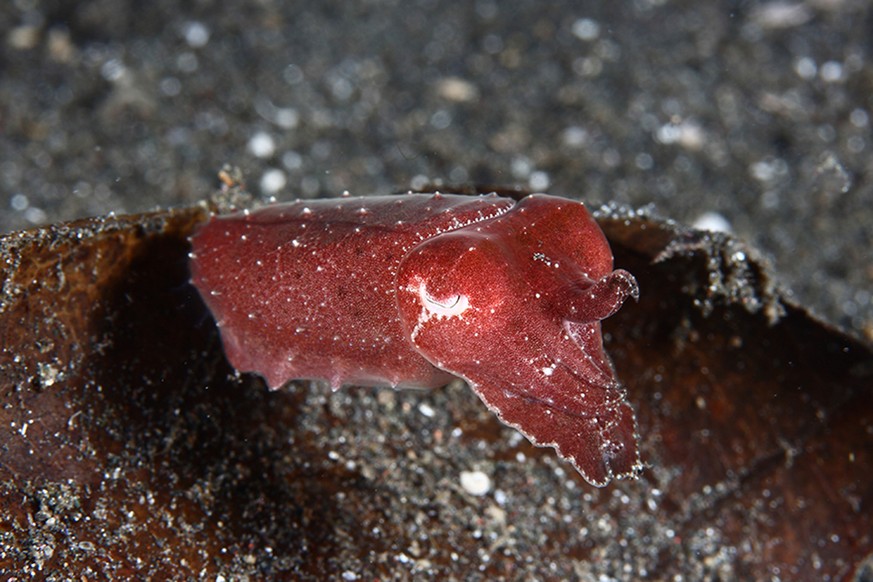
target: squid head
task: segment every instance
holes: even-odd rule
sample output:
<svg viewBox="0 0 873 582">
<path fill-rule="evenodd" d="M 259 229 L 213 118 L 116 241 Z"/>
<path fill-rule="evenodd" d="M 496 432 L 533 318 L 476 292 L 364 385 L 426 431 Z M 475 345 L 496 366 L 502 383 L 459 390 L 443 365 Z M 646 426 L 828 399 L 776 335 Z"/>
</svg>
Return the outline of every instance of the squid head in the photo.
<svg viewBox="0 0 873 582">
<path fill-rule="evenodd" d="M 397 274 L 397 303 L 404 332 L 421 355 L 438 368 L 464 378 L 491 410 L 537 445 L 553 447 L 591 483 L 602 487 L 613 478 L 635 476 L 641 470 L 635 416 L 602 345 L 601 320 L 613 314 L 627 298 L 639 296 L 635 278 L 624 270 L 613 270 L 611 251 L 604 236 L 582 203 L 537 194 L 524 199 L 509 213 L 429 238 L 404 257 Z"/>
</svg>

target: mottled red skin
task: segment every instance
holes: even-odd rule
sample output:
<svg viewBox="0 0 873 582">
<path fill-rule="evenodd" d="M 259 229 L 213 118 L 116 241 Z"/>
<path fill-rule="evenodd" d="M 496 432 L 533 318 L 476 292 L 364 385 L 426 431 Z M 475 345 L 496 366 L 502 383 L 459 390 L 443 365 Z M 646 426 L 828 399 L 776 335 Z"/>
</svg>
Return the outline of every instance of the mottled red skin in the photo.
<svg viewBox="0 0 873 582">
<path fill-rule="evenodd" d="M 600 321 L 615 312 L 628 296 L 637 296 L 636 282 L 628 272 L 612 269 L 612 256 L 606 239 L 581 202 L 535 194 L 516 202 L 508 198 L 410 194 L 403 196 L 330 199 L 269 206 L 255 212 L 214 218 L 192 238 L 192 280 L 217 320 L 228 359 L 239 370 L 259 373 L 273 389 L 292 379 L 327 379 L 335 390 L 345 384 L 431 388 L 446 384 L 454 375 L 462 377 L 503 422 L 518 429 L 535 444 L 554 447 L 593 485 L 603 486 L 613 478 L 636 476 L 640 470 L 635 418 L 602 345 Z"/>
</svg>

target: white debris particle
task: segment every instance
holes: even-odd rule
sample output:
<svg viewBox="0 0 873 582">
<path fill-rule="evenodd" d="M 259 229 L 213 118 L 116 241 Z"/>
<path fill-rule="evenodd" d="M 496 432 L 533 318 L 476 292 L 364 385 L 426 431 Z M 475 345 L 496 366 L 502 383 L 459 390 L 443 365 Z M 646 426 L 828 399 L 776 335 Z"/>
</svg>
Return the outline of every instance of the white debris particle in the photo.
<svg viewBox="0 0 873 582">
<path fill-rule="evenodd" d="M 433 114 L 430 119 L 430 124 L 436 129 L 445 129 L 450 126 L 452 121 L 452 117 L 450 113 L 444 109 L 440 109 Z"/>
<path fill-rule="evenodd" d="M 38 365 L 38 369 L 41 383 L 43 387 L 50 387 L 57 381 L 59 373 L 57 369 L 50 364 L 40 362 Z"/>
<path fill-rule="evenodd" d="M 649 154 L 644 152 L 638 154 L 635 157 L 635 164 L 639 169 L 644 170 L 651 170 L 654 165 L 654 158 Z"/>
<path fill-rule="evenodd" d="M 29 201 L 26 195 L 20 193 L 16 193 L 11 199 L 10 206 L 16 211 L 23 211 L 27 209 L 29 205 Z"/>
<path fill-rule="evenodd" d="M 14 28 L 9 32 L 6 38 L 7 44 L 14 49 L 25 50 L 35 48 L 39 42 L 40 36 L 40 31 L 37 26 L 23 25 Z"/>
<path fill-rule="evenodd" d="M 588 41 L 594 40 L 600 35 L 600 25 L 594 20 L 587 18 L 580 18 L 573 23 L 572 27 L 572 31 L 575 36 L 581 40 Z"/>
<path fill-rule="evenodd" d="M 291 150 L 285 152 L 282 156 L 282 163 L 285 168 L 290 171 L 294 171 L 301 168 L 303 164 L 303 158 L 298 152 Z"/>
<path fill-rule="evenodd" d="M 419 412 L 426 417 L 431 418 L 435 415 L 435 410 L 429 405 L 425 403 L 421 403 L 418 407 Z"/>
<path fill-rule="evenodd" d="M 716 232 L 723 232 L 728 233 L 732 232 L 731 224 L 724 216 L 716 212 L 704 212 L 696 218 L 693 223 L 693 227 L 698 230 Z"/>
<path fill-rule="evenodd" d="M 346 101 L 354 94 L 355 88 L 349 79 L 339 76 L 328 80 L 329 86 L 332 94 L 337 100 Z"/>
<path fill-rule="evenodd" d="M 530 175 L 528 183 L 530 188 L 535 191 L 543 191 L 547 190 L 550 184 L 550 178 L 547 172 L 540 171 L 533 171 Z"/>
<path fill-rule="evenodd" d="M 460 474 L 460 482 L 463 489 L 468 493 L 475 496 L 482 496 L 486 494 L 490 491 L 492 486 L 490 477 L 481 471 L 462 471 Z"/>
<path fill-rule="evenodd" d="M 424 175 L 418 174 L 413 177 L 410 181 L 410 188 L 413 190 L 421 190 L 430 183 L 431 183 L 431 179 Z"/>
<path fill-rule="evenodd" d="M 663 144 L 677 144 L 689 150 L 698 150 L 703 147 L 705 140 L 705 136 L 702 129 L 696 122 L 688 120 L 684 120 L 677 123 L 672 121 L 659 127 L 656 132 L 655 136 L 658 141 Z"/>
<path fill-rule="evenodd" d="M 342 576 L 343 580 L 348 581 L 354 581 L 358 579 L 358 575 L 354 572 L 349 570 L 347 570 L 342 573 Z"/>
<path fill-rule="evenodd" d="M 466 102 L 473 101 L 478 98 L 479 92 L 476 86 L 470 82 L 461 78 L 455 77 L 448 77 L 438 81 L 436 89 L 438 95 L 444 99 L 455 102 Z"/>
<path fill-rule="evenodd" d="M 588 131 L 581 127 L 576 126 L 572 126 L 565 129 L 562 133 L 561 138 L 564 145 L 570 147 L 583 147 L 589 140 Z"/>
<path fill-rule="evenodd" d="M 288 107 L 290 108 L 276 108 L 274 112 L 273 119 L 274 123 L 284 129 L 295 129 L 299 123 L 299 114 L 296 109 Z"/>
<path fill-rule="evenodd" d="M 262 192 L 269 195 L 274 194 L 282 190 L 287 185 L 287 179 L 285 173 L 279 169 L 274 168 L 265 171 L 260 180 L 260 185 Z"/>
<path fill-rule="evenodd" d="M 270 157 L 274 154 L 276 146 L 273 137 L 263 131 L 259 131 L 251 137 L 248 143 L 248 150 L 255 156 L 259 158 L 266 158 Z"/>
<path fill-rule="evenodd" d="M 808 57 L 801 57 L 796 60 L 794 64 L 794 69 L 796 74 L 803 79 L 808 80 L 813 79 L 817 73 L 817 66 L 814 60 Z"/>
<path fill-rule="evenodd" d="M 182 86 L 181 82 L 176 77 L 167 77 L 162 79 L 159 84 L 161 92 L 164 96 L 171 97 L 177 96 L 181 92 Z"/>
<path fill-rule="evenodd" d="M 25 219 L 29 222 L 33 224 L 40 224 L 45 223 L 47 219 L 47 215 L 41 208 L 33 207 L 29 207 L 25 212 Z"/>
<path fill-rule="evenodd" d="M 127 69 L 122 61 L 116 58 L 113 58 L 106 61 L 101 67 L 101 74 L 105 80 L 112 82 L 117 82 L 123 79 L 128 73 Z"/>
<path fill-rule="evenodd" d="M 750 174 L 756 179 L 762 182 L 770 182 L 786 174 L 788 170 L 788 165 L 783 159 L 768 159 L 770 158 L 750 164 Z"/>
<path fill-rule="evenodd" d="M 827 61 L 820 67 L 820 75 L 823 81 L 830 83 L 839 82 L 843 77 L 843 68 L 842 64 L 836 61 Z"/>
<path fill-rule="evenodd" d="M 805 23 L 812 17 L 812 13 L 808 6 L 803 3 L 791 3 L 780 0 L 776 0 L 762 4 L 756 9 L 752 11 L 751 20 L 756 24 L 763 29 L 784 29 L 799 26 Z"/>
<path fill-rule="evenodd" d="M 860 108 L 856 108 L 851 112 L 850 117 L 850 121 L 855 127 L 859 128 L 863 128 L 867 126 L 869 122 L 869 117 L 868 113 L 864 110 Z"/>
<path fill-rule="evenodd" d="M 193 21 L 186 23 L 183 33 L 187 44 L 192 48 L 200 48 L 206 45 L 210 38 L 210 30 L 206 25 L 198 21 Z"/>
<path fill-rule="evenodd" d="M 528 178 L 533 170 L 532 164 L 530 160 L 522 155 L 513 159 L 511 163 L 511 172 L 516 179 L 523 179 Z"/>
</svg>

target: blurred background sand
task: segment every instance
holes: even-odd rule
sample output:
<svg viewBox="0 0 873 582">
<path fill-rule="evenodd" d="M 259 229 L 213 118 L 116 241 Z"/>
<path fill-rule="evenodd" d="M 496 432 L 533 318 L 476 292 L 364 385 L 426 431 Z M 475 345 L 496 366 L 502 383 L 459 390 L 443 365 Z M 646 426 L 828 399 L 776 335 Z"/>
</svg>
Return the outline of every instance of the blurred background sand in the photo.
<svg viewBox="0 0 873 582">
<path fill-rule="evenodd" d="M 860 334 L 873 338 L 873 204 L 871 112 L 873 105 L 873 7 L 864 0 L 739 2 L 643 0 L 628 2 L 449 2 L 444 0 L 344 2 L 212 1 L 8 0 L 0 8 L 0 233 L 85 216 L 191 204 L 210 195 L 225 162 L 242 167 L 251 191 L 265 199 L 384 193 L 432 182 L 510 184 L 586 200 L 594 208 L 609 200 L 636 206 L 651 204 L 662 214 L 688 224 L 731 231 L 768 255 L 799 301 Z"/>
</svg>

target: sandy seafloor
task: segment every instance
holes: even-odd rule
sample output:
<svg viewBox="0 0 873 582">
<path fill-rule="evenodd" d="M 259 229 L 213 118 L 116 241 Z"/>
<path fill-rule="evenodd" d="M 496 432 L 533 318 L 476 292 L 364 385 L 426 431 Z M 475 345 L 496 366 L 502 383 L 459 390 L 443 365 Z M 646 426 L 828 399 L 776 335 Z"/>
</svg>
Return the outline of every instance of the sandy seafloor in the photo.
<svg viewBox="0 0 873 582">
<path fill-rule="evenodd" d="M 280 198 L 385 193 L 430 182 L 516 184 L 588 201 L 594 209 L 606 201 L 654 206 L 660 213 L 680 221 L 728 228 L 768 256 L 798 301 L 859 334 L 873 337 L 873 205 L 871 111 L 873 104 L 873 7 L 865 0 L 740 2 L 641 0 L 630 2 L 359 2 L 227 1 L 7 0 L 0 9 L 0 232 L 79 217 L 191 204 L 208 196 L 224 163 L 241 166 L 254 193 Z"/>
</svg>

